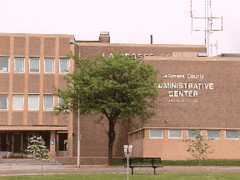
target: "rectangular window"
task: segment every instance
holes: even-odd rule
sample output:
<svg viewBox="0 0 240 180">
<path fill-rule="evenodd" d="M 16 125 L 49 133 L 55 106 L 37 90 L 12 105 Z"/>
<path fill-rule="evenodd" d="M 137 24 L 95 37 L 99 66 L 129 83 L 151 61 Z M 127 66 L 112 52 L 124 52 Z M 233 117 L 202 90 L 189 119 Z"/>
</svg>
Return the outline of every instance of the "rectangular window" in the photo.
<svg viewBox="0 0 240 180">
<path fill-rule="evenodd" d="M 149 131 L 149 135 L 150 139 L 163 139 L 163 130 L 161 129 L 150 129 Z"/>
<path fill-rule="evenodd" d="M 59 63 L 59 67 L 60 73 L 68 73 L 70 69 L 70 60 L 66 58 L 61 58 Z"/>
<path fill-rule="evenodd" d="M 7 110 L 8 108 L 8 100 L 7 95 L 0 95 L 0 110 Z"/>
<path fill-rule="evenodd" d="M 38 111 L 39 109 L 39 95 L 29 95 L 28 98 L 28 110 L 33 111 Z"/>
<path fill-rule="evenodd" d="M 226 138 L 229 139 L 239 139 L 240 135 L 239 131 L 235 130 L 226 130 Z"/>
<path fill-rule="evenodd" d="M 218 130 L 208 130 L 208 139 L 212 139 L 212 140 L 220 138 L 219 137 L 220 131 Z"/>
<path fill-rule="evenodd" d="M 44 63 L 44 67 L 45 73 L 53 73 L 54 71 L 54 59 L 48 58 L 46 59 L 45 59 Z"/>
<path fill-rule="evenodd" d="M 168 131 L 168 135 L 169 139 L 180 139 L 182 137 L 181 132 L 181 130 L 179 129 L 171 129 Z"/>
<path fill-rule="evenodd" d="M 21 73 L 25 72 L 24 71 L 24 58 L 20 57 L 16 57 L 18 58 L 15 58 L 14 63 L 14 72 Z"/>
<path fill-rule="evenodd" d="M 14 95 L 13 98 L 13 110 L 23 110 L 24 108 L 24 96 L 22 95 Z"/>
<path fill-rule="evenodd" d="M 188 138 L 193 139 L 194 139 L 198 136 L 200 135 L 200 130 L 188 130 Z"/>
<path fill-rule="evenodd" d="M 8 65 L 9 67 L 8 61 L 8 57 L 0 57 L 0 73 L 7 73 L 8 71 Z"/>
<path fill-rule="evenodd" d="M 61 97 L 59 97 L 58 100 L 58 102 L 60 106 L 63 105 L 64 105 L 64 99 Z"/>
<path fill-rule="evenodd" d="M 45 95 L 44 98 L 44 110 L 47 111 L 52 111 L 53 109 L 53 96 L 51 95 Z"/>
<path fill-rule="evenodd" d="M 29 64 L 29 72 L 33 73 L 37 73 L 40 72 L 39 58 L 31 58 Z"/>
</svg>

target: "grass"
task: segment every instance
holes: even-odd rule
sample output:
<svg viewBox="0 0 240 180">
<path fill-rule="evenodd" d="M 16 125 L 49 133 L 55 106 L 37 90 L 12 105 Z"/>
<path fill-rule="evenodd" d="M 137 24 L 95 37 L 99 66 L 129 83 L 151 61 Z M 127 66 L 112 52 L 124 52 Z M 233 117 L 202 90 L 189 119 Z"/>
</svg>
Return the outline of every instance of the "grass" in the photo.
<svg viewBox="0 0 240 180">
<path fill-rule="evenodd" d="M 163 160 L 162 163 L 163 166 L 199 166 L 197 165 L 206 166 L 240 166 L 240 160 L 201 160 L 200 162 L 196 160 Z M 113 163 L 114 166 L 122 166 L 123 164 L 122 160 L 114 160 Z"/>
<path fill-rule="evenodd" d="M 163 165 L 168 166 L 195 166 L 199 165 L 204 166 L 240 166 L 240 160 L 201 160 L 200 162 L 196 160 L 175 160 L 177 161 L 169 160 L 164 160 L 162 163 Z"/>
<path fill-rule="evenodd" d="M 176 174 L 162 173 L 164 174 L 156 175 L 157 176 L 149 175 L 150 176 L 144 175 L 138 175 L 130 176 L 129 180 L 239 180 L 240 178 L 240 174 L 206 174 L 190 175 Z M 0 180 L 124 180 L 126 179 L 124 175 L 103 174 L 99 175 L 78 175 L 50 176 L 26 176 L 6 177 L 0 177 Z"/>
</svg>

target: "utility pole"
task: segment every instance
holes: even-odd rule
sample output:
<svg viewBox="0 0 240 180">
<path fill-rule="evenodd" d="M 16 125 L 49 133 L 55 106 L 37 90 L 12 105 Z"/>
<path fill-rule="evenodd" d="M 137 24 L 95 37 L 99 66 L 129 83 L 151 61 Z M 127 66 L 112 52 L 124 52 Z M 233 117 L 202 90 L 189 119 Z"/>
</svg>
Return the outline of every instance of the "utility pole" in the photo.
<svg viewBox="0 0 240 180">
<path fill-rule="evenodd" d="M 79 93 L 77 97 L 78 98 L 77 101 L 77 167 L 80 168 L 81 160 L 81 132 L 80 127 L 81 129 L 80 122 L 81 122 L 80 119 L 80 104 L 79 100 L 80 102 Z M 73 41 L 71 41 L 70 44 L 78 47 L 78 49 L 80 49 L 79 44 L 77 42 Z M 79 54 L 78 55 L 79 57 Z"/>
</svg>

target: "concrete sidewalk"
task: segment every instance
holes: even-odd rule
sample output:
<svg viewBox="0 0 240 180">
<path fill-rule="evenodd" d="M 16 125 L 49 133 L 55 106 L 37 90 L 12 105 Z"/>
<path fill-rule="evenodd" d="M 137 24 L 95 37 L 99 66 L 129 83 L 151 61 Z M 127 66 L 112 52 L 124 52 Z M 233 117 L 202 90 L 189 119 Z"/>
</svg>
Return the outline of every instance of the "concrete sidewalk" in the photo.
<svg viewBox="0 0 240 180">
<path fill-rule="evenodd" d="M 76 166 L 70 165 L 44 165 L 44 174 L 46 175 L 57 174 L 83 174 L 106 173 L 111 173 L 122 174 L 126 172 L 126 169 L 122 167 L 118 166 L 114 167 L 104 166 L 81 166 L 81 168 L 76 168 Z M 166 166 L 157 169 L 157 173 L 182 173 L 187 174 L 208 173 L 240 173 L 240 167 L 234 167 L 212 166 Z M 34 164 L 29 165 L 25 164 L 4 163 L 0 163 L 0 176 L 4 176 L 27 175 L 40 175 L 41 173 L 41 166 L 39 165 L 32 165 Z M 151 168 L 137 168 L 133 170 L 136 172 L 134 173 L 138 173 L 153 174 L 153 169 Z"/>
</svg>

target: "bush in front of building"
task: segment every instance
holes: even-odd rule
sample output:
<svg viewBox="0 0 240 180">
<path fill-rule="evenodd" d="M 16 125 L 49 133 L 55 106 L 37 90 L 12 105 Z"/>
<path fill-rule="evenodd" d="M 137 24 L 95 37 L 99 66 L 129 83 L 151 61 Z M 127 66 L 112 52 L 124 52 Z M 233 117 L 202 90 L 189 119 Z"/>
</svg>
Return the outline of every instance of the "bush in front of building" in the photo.
<svg viewBox="0 0 240 180">
<path fill-rule="evenodd" d="M 205 140 L 203 136 L 199 133 L 200 134 L 196 134 L 195 138 L 187 140 L 188 144 L 187 152 L 191 153 L 192 157 L 200 163 L 203 160 L 207 159 L 209 154 L 213 152 L 214 151 L 210 150 L 210 145 L 209 145 L 207 140 Z"/>
</svg>

